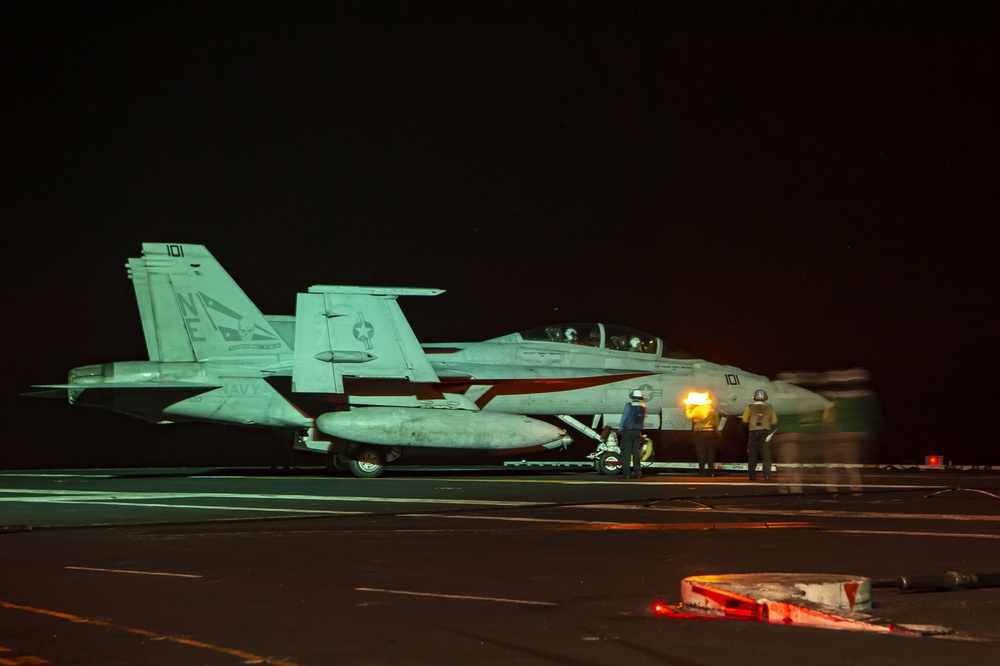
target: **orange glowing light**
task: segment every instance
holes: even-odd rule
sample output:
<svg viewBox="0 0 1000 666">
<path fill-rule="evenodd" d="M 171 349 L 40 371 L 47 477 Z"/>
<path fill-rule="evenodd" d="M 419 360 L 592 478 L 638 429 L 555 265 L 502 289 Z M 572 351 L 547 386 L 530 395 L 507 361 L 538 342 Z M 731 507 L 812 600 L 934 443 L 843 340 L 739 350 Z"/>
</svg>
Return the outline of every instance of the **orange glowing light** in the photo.
<svg viewBox="0 0 1000 666">
<path fill-rule="evenodd" d="M 688 419 L 693 420 L 704 420 L 708 418 L 711 411 L 712 402 L 708 392 L 704 392 L 690 391 L 683 402 L 685 406 L 685 414 Z"/>
<path fill-rule="evenodd" d="M 691 391 L 682 403 L 686 406 L 701 405 L 711 405 L 712 402 L 709 396 L 708 392 L 699 392 Z"/>
</svg>

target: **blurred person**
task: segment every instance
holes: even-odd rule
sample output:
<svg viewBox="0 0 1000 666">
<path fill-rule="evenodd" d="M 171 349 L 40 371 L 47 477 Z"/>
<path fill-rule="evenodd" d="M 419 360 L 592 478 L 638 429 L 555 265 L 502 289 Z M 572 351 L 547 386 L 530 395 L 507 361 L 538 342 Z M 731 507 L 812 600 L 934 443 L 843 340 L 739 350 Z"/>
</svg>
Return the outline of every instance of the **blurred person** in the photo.
<svg viewBox="0 0 1000 666">
<path fill-rule="evenodd" d="M 876 394 L 870 387 L 870 373 L 864 368 L 815 372 L 780 373 L 777 378 L 809 389 L 827 398 L 831 403 L 819 418 L 815 415 L 806 415 L 800 423 L 787 423 L 783 416 L 781 432 L 774 439 L 780 440 L 779 453 L 783 461 L 797 455 L 801 464 L 823 466 L 823 482 L 828 492 L 837 493 L 843 475 L 847 489 L 855 493 L 862 492 L 862 483 L 860 470 L 862 463 L 874 461 L 876 433 L 883 429 L 882 415 Z"/>
<path fill-rule="evenodd" d="M 828 414 L 827 409 L 808 413 L 782 416 L 782 426 L 773 436 L 772 446 L 776 462 L 782 465 L 784 475 L 787 471 L 788 493 L 803 493 L 803 482 L 805 470 L 821 461 L 821 448 L 825 442 L 824 438 L 828 425 Z"/>
<path fill-rule="evenodd" d="M 751 481 L 756 480 L 756 468 L 759 458 L 762 463 L 762 469 L 765 481 L 770 481 L 772 458 L 770 439 L 772 429 L 777 423 L 777 416 L 772 406 L 767 402 L 768 398 L 767 393 L 762 389 L 757 389 L 753 396 L 754 402 L 747 406 L 742 415 L 742 421 L 747 424 L 749 429 L 748 442 L 748 474 Z"/>
<path fill-rule="evenodd" d="M 858 463 L 860 458 L 859 451 L 857 447 L 858 441 L 852 433 L 843 431 L 835 405 L 827 411 L 831 414 L 827 430 L 823 437 L 821 452 L 824 465 L 824 482 L 827 491 L 835 494 L 838 490 L 841 473 L 845 475 L 846 485 L 852 492 L 861 493 L 861 477 Z"/>
<path fill-rule="evenodd" d="M 630 394 L 630 402 L 625 405 L 620 422 L 619 431 L 619 448 L 622 456 L 623 472 L 623 478 L 628 479 L 632 478 L 639 479 L 641 474 L 641 437 L 646 414 L 646 406 L 642 401 L 646 399 L 641 389 L 633 389 Z"/>
<path fill-rule="evenodd" d="M 882 417 L 876 394 L 869 386 L 870 376 L 866 369 L 857 368 L 849 370 L 833 371 L 824 374 L 830 381 L 829 387 L 821 393 L 833 402 L 827 445 L 824 450 L 824 461 L 826 465 L 826 490 L 835 494 L 839 488 L 840 472 L 844 472 L 847 487 L 854 493 L 859 493 L 863 490 L 860 469 L 863 459 L 867 459 L 874 455 L 875 433 L 883 428 Z"/>
</svg>

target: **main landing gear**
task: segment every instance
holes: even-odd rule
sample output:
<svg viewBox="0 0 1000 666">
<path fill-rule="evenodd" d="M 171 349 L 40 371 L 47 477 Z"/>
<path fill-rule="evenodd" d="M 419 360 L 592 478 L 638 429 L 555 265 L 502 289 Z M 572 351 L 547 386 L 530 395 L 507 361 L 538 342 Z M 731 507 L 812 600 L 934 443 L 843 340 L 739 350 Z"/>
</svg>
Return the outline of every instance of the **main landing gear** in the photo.
<svg viewBox="0 0 1000 666">
<path fill-rule="evenodd" d="M 356 478 L 377 478 L 383 474 L 386 464 L 398 458 L 400 454 L 400 447 L 387 447 L 363 444 L 359 444 L 348 449 L 339 451 L 332 445 L 327 454 L 327 471 L 332 474 L 341 474 L 348 472 Z"/>
<path fill-rule="evenodd" d="M 593 458 L 596 472 L 603 475 L 615 475 L 621 472 L 623 465 L 622 457 L 618 448 L 616 433 L 611 433 L 606 441 L 600 444 L 597 451 L 589 456 Z M 640 459 L 642 463 L 652 463 L 654 459 L 652 439 L 644 436 L 640 445 Z"/>
</svg>

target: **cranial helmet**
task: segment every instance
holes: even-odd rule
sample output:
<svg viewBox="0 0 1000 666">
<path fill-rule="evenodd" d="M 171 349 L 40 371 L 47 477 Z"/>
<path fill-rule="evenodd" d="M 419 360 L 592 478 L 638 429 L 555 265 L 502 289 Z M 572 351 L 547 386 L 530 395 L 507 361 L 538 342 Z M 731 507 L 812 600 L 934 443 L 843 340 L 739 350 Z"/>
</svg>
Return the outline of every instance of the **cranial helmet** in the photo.
<svg viewBox="0 0 1000 666">
<path fill-rule="evenodd" d="M 757 389 L 752 397 L 756 401 L 764 401 L 768 400 L 768 396 L 766 392 L 762 389 Z"/>
<path fill-rule="evenodd" d="M 646 397 L 641 389 L 635 389 L 630 392 L 630 398 L 633 400 L 637 400 L 641 401 L 646 399 Z"/>
</svg>

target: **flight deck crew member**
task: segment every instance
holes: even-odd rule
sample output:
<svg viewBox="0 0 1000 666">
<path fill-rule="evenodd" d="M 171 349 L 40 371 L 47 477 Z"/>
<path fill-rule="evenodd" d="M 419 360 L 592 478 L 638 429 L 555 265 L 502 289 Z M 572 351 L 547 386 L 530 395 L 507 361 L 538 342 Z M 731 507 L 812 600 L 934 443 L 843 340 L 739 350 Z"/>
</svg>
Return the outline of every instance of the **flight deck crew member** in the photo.
<svg viewBox="0 0 1000 666">
<path fill-rule="evenodd" d="M 619 428 L 619 448 L 622 456 L 623 472 L 623 478 L 627 479 L 631 478 L 640 479 L 641 471 L 640 441 L 646 413 L 646 406 L 642 401 L 645 397 L 640 389 L 631 390 L 630 397 L 631 401 L 625 405 L 622 415 Z"/>
<path fill-rule="evenodd" d="M 693 422 L 693 434 L 695 450 L 698 462 L 698 476 L 715 476 L 714 465 L 717 439 L 719 434 L 720 417 L 714 408 L 710 397 L 704 404 L 685 402 L 685 410 L 687 418 Z"/>
<path fill-rule="evenodd" d="M 761 459 L 765 481 L 770 481 L 772 458 L 770 444 L 768 440 L 772 428 L 777 422 L 777 416 L 772 406 L 767 403 L 768 396 L 763 389 L 757 389 L 753 396 L 754 402 L 746 407 L 741 420 L 749 426 L 748 446 L 748 471 L 750 480 L 756 480 L 756 464 Z"/>
</svg>

